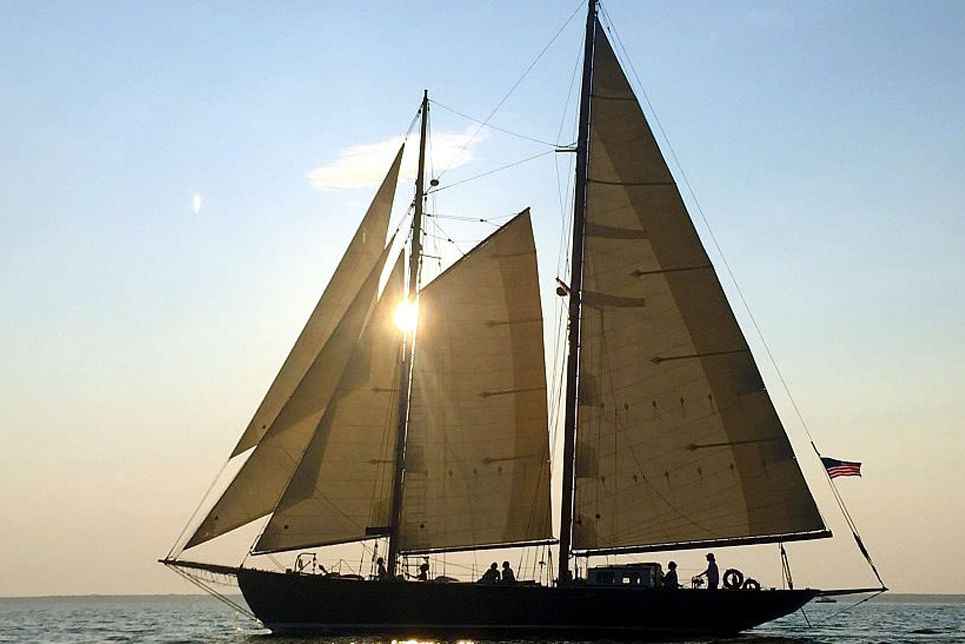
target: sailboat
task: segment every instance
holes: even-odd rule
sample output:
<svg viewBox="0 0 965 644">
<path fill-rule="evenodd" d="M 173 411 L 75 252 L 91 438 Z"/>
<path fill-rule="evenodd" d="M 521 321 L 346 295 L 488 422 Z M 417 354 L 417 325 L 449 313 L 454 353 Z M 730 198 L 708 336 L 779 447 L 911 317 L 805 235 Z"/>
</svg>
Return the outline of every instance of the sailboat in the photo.
<svg viewBox="0 0 965 644">
<path fill-rule="evenodd" d="M 248 459 L 186 539 L 160 561 L 184 574 L 207 572 L 234 576 L 253 615 L 274 632 L 382 633 L 394 636 L 604 638 L 730 635 L 793 612 L 821 593 L 813 588 L 765 589 L 749 582 L 718 590 L 666 588 L 660 564 L 605 564 L 574 573 L 575 558 L 830 538 L 757 366 L 636 97 L 601 25 L 596 0 L 588 2 L 576 159 L 571 274 L 559 292 L 569 300 L 560 522 L 554 536 L 543 324 L 531 214 L 525 209 L 420 289 L 428 94 L 421 101 L 421 134 L 409 253 L 389 262 L 395 239 L 385 240 L 403 153 L 399 152 L 308 322 L 230 457 Z M 263 517 L 269 517 L 250 554 L 270 554 L 375 540 L 389 545 L 376 578 L 330 573 L 310 556 L 284 572 L 203 563 L 184 558 L 184 552 Z M 402 559 L 433 553 L 557 544 L 556 573 L 547 583 L 481 584 L 442 578 L 411 581 L 402 574 Z"/>
</svg>

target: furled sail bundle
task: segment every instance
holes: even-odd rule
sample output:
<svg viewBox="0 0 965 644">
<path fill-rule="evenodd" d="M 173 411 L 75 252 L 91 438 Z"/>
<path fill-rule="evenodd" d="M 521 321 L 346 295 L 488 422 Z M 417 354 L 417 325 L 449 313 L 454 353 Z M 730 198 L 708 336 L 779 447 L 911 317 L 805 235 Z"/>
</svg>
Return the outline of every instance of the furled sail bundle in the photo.
<svg viewBox="0 0 965 644">
<path fill-rule="evenodd" d="M 405 459 L 406 472 L 400 542 L 402 552 L 419 552 L 532 542 L 551 539 L 546 391 L 542 323 L 535 250 L 528 209 L 499 229 L 421 291 Z"/>
<path fill-rule="evenodd" d="M 704 543 L 748 543 L 760 540 L 814 538 L 827 533 L 749 349 L 642 112 L 599 23 L 593 70 L 583 285 L 574 523 L 574 548 L 596 553 L 684 547 Z"/>
<path fill-rule="evenodd" d="M 256 441 L 252 453 L 185 545 L 190 548 L 242 526 L 269 513 L 274 509 L 312 436 L 351 356 L 365 321 L 377 299 L 379 279 L 388 253 L 385 237 L 402 155 L 401 149 L 315 310 L 270 389 L 254 418 L 263 418 L 265 427 L 252 434 L 250 425 L 233 453 L 238 454 Z"/>
<path fill-rule="evenodd" d="M 404 298 L 404 264 L 400 256 L 330 403 L 283 496 L 253 551 L 270 552 L 356 541 L 371 537 L 388 525 L 395 468 L 394 451 L 398 421 L 400 364 L 402 333 L 394 326 L 393 315 L 396 307 Z"/>
</svg>

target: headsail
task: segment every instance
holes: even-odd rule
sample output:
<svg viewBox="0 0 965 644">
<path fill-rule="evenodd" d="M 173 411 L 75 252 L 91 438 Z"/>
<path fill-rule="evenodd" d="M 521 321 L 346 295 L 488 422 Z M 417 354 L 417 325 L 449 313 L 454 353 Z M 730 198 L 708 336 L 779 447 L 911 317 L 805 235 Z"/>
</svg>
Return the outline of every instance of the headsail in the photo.
<svg viewBox="0 0 965 644">
<path fill-rule="evenodd" d="M 390 276 L 379 302 L 366 326 L 335 393 L 291 481 L 254 549 L 254 553 L 271 552 L 362 540 L 388 525 L 395 466 L 394 449 L 397 427 L 399 373 L 402 335 L 393 323 L 394 309 L 404 297 L 404 263 L 401 255 Z"/>
<path fill-rule="evenodd" d="M 379 281 L 390 247 L 386 247 L 380 255 L 337 326 L 286 404 L 279 413 L 274 427 L 280 428 L 266 434 L 184 547 L 189 548 L 221 535 L 269 513 L 275 508 L 318 425 L 324 411 L 351 357 L 365 322 L 377 298 Z"/>
<path fill-rule="evenodd" d="M 491 545 L 532 542 L 551 539 L 546 392 L 542 324 L 535 251 L 528 209 L 514 218 L 421 291 L 405 461 L 406 471 L 399 547 L 406 552 L 461 549 Z"/>
<path fill-rule="evenodd" d="M 705 543 L 734 543 L 828 536 L 755 363 L 639 105 L 598 22 L 592 76 L 588 185 L 583 276 L 579 400 L 573 542 L 576 550 L 599 553 L 694 546 Z"/>
<path fill-rule="evenodd" d="M 231 455 L 236 456 L 256 445 L 266 433 L 284 429 L 283 425 L 276 428 L 278 414 L 290 399 L 357 293 L 383 249 L 404 149 L 404 144 L 399 150 L 386 176 L 326 288 L 280 370 Z"/>
</svg>

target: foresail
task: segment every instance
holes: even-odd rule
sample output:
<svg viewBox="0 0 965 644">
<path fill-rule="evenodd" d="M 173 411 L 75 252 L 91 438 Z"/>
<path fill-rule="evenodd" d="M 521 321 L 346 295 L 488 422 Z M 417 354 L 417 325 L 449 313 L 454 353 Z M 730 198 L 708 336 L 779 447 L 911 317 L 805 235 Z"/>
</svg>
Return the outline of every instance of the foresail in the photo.
<svg viewBox="0 0 965 644">
<path fill-rule="evenodd" d="M 384 247 L 390 215 L 404 149 L 404 144 L 399 150 L 386 176 L 326 288 L 280 370 L 231 455 L 236 456 L 256 445 L 268 433 L 282 430 L 286 427 L 276 419 L 289 400 L 349 306 Z"/>
<path fill-rule="evenodd" d="M 713 543 L 735 543 L 828 535 L 755 363 L 639 105 L 598 23 L 591 101 L 590 156 L 585 241 L 573 548 L 584 551 L 628 551 Z"/>
<path fill-rule="evenodd" d="M 380 276 L 390 249 L 391 244 L 382 251 L 342 318 L 278 415 L 275 425 L 279 429 L 265 435 L 184 547 L 193 547 L 266 515 L 275 508 L 317 427 L 355 348 L 364 324 L 376 301 Z"/>
<path fill-rule="evenodd" d="M 421 291 L 405 461 L 406 472 L 399 548 L 405 552 L 457 549 L 489 545 L 525 543 L 551 539 L 546 386 L 541 313 L 534 242 L 528 209 L 509 222 Z"/>
<path fill-rule="evenodd" d="M 269 523 L 254 548 L 254 553 L 271 552 L 354 541 L 384 533 L 389 521 L 395 467 L 394 448 L 398 426 L 399 384 L 402 335 L 393 323 L 394 308 L 405 298 L 404 263 L 400 256 L 328 407 Z"/>
</svg>

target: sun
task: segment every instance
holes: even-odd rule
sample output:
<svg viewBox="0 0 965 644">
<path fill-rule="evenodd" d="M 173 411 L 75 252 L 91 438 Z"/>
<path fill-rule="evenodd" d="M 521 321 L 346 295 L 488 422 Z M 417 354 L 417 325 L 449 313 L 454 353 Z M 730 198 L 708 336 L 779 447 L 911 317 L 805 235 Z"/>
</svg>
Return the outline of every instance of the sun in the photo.
<svg viewBox="0 0 965 644">
<path fill-rule="evenodd" d="M 410 333 L 414 331 L 416 327 L 418 316 L 418 305 L 407 299 L 401 301 L 395 309 L 393 316 L 394 323 L 398 329 L 404 333 Z"/>
</svg>

